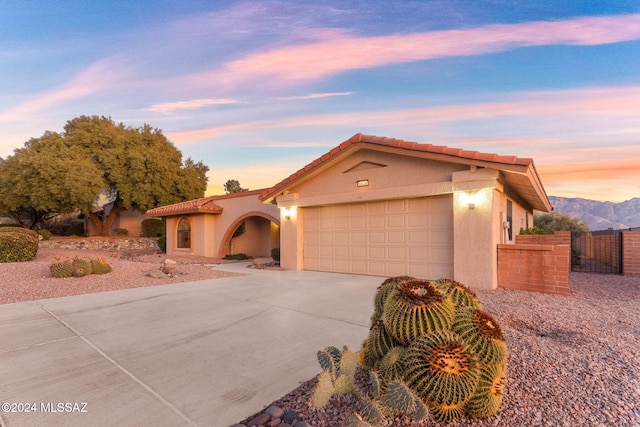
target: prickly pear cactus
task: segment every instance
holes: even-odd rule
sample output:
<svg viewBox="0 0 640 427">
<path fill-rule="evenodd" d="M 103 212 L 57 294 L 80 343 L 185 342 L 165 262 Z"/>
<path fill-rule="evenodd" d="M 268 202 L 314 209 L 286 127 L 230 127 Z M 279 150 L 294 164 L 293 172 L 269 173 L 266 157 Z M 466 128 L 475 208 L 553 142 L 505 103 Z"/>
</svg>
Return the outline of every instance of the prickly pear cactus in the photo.
<svg viewBox="0 0 640 427">
<path fill-rule="evenodd" d="M 359 364 L 370 373 L 371 390 L 365 393 L 354 384 L 351 374 L 340 380 L 343 356 L 334 346 L 317 353 L 324 372 L 320 375 L 314 398 L 317 407 L 324 406 L 338 390 L 353 393 L 360 401 L 359 413 L 347 420 L 346 425 L 362 427 L 380 425 L 386 415 L 403 414 L 415 420 L 429 419 L 439 422 L 449 422 L 464 416 L 486 418 L 497 413 L 502 403 L 507 367 L 507 344 L 498 323 L 482 306 L 475 293 L 463 284 L 449 279 L 443 279 L 431 282 L 404 276 L 385 280 L 376 292 L 370 331 L 358 355 Z"/>
<path fill-rule="evenodd" d="M 74 268 L 69 258 L 63 257 L 61 258 L 56 258 L 49 266 L 52 277 L 59 278 L 71 277 L 73 273 Z"/>
</svg>

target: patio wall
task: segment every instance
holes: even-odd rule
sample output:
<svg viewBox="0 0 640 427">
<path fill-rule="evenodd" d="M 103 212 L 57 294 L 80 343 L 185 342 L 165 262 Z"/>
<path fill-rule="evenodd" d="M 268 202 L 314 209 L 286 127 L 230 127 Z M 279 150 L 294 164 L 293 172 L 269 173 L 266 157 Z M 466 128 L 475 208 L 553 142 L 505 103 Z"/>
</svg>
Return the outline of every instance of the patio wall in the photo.
<svg viewBox="0 0 640 427">
<path fill-rule="evenodd" d="M 517 235 L 514 244 L 498 244 L 498 287 L 554 294 L 567 295 L 570 269 L 570 245 L 571 237 L 570 232 L 564 231 L 549 235 Z"/>
<path fill-rule="evenodd" d="M 623 231 L 623 274 L 626 276 L 631 276 L 640 277 L 640 230 L 638 231 Z"/>
</svg>

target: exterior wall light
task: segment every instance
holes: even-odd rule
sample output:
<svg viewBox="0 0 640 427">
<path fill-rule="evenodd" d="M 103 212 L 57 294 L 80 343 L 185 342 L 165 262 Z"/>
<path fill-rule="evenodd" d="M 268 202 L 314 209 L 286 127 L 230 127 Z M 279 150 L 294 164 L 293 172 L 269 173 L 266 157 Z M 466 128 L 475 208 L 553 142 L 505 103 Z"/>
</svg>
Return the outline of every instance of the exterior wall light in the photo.
<svg viewBox="0 0 640 427">
<path fill-rule="evenodd" d="M 359 187 L 365 187 L 369 186 L 369 180 L 367 179 L 363 179 L 365 180 L 358 180 L 356 183 L 358 188 Z"/>
<path fill-rule="evenodd" d="M 473 210 L 471 209 L 475 209 L 476 204 L 480 203 L 482 201 L 483 195 L 481 192 L 471 193 L 467 193 L 465 192 L 461 194 L 461 201 L 462 203 L 467 205 L 468 209 Z"/>
<path fill-rule="evenodd" d="M 283 208 L 283 214 L 286 219 L 290 219 L 291 217 L 291 208 L 287 207 Z"/>
</svg>

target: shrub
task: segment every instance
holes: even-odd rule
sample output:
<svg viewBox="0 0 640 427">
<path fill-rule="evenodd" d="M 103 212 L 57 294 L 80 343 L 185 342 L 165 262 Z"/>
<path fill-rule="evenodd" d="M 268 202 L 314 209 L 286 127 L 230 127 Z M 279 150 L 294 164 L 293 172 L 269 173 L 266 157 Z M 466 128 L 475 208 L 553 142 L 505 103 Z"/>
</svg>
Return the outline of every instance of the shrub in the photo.
<svg viewBox="0 0 640 427">
<path fill-rule="evenodd" d="M 44 229 L 40 230 L 39 229 L 37 233 L 45 240 L 47 240 L 51 239 L 52 235 L 53 234 L 49 231 Z"/>
<path fill-rule="evenodd" d="M 61 236 L 70 236 L 74 235 L 81 236 L 85 234 L 84 224 L 84 220 L 80 219 L 68 219 L 63 221 L 52 223 L 48 228 L 55 234 Z"/>
<path fill-rule="evenodd" d="M 279 262 L 280 260 L 280 248 L 273 248 L 271 251 L 271 256 L 273 260 Z"/>
<path fill-rule="evenodd" d="M 12 226 L 8 226 L 0 228 L 0 232 L 11 232 L 27 234 L 28 235 L 37 238 L 35 239 L 39 239 L 38 234 L 38 233 L 30 229 L 22 227 Z"/>
<path fill-rule="evenodd" d="M 160 236 L 162 237 L 158 238 L 157 243 L 159 248 L 162 253 L 166 253 L 166 235 L 164 236 Z"/>
<path fill-rule="evenodd" d="M 520 230 L 520 234 L 523 235 L 531 235 L 548 234 L 552 234 L 552 232 L 547 231 L 539 227 L 535 226 L 526 229 L 522 228 Z"/>
<path fill-rule="evenodd" d="M 141 237 L 159 237 L 165 234 L 165 224 L 163 220 L 149 218 L 142 221 L 141 226 Z"/>
<path fill-rule="evenodd" d="M 227 255 L 222 259 L 229 260 L 246 260 L 252 258 L 247 255 L 243 253 L 239 253 L 237 254 L 233 254 Z"/>
<path fill-rule="evenodd" d="M 129 233 L 127 229 L 123 228 L 116 228 L 112 230 L 112 235 L 117 237 L 121 237 L 128 236 Z"/>
<path fill-rule="evenodd" d="M 39 239 L 31 234 L 23 231 L 5 231 L 3 228 L 3 232 L 0 232 L 0 262 L 20 262 L 33 260 L 36 256 L 38 248 Z M 37 233 L 33 232 L 32 233 L 37 236 Z"/>
</svg>

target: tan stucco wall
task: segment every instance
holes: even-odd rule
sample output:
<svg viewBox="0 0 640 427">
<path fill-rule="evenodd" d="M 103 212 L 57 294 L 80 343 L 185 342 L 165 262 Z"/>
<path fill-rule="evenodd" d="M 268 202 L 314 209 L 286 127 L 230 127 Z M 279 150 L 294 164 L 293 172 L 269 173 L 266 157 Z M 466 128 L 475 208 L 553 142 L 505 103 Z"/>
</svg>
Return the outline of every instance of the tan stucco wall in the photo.
<svg viewBox="0 0 640 427">
<path fill-rule="evenodd" d="M 454 237 L 454 279 L 472 287 L 490 289 L 497 288 L 497 245 L 502 242 L 505 235 L 503 223 L 506 219 L 506 200 L 512 200 L 513 230 L 513 240 L 521 227 L 525 227 L 527 210 L 505 194 L 503 178 L 498 170 L 478 168 L 376 151 L 365 150 L 355 153 L 301 184 L 290 188 L 290 193 L 276 197 L 278 205 L 281 209 L 281 264 L 285 269 L 303 269 L 303 232 L 304 210 L 299 207 L 403 198 L 422 197 L 443 194 L 453 194 Z M 357 188 L 356 182 L 363 179 L 369 180 L 369 187 Z M 475 197 L 473 209 L 469 207 L 469 197 Z M 387 165 L 385 168 L 363 163 L 368 162 Z M 289 209 L 290 219 L 284 218 L 284 208 Z"/>
<path fill-rule="evenodd" d="M 243 253 L 253 257 L 269 257 L 272 247 L 272 234 L 271 221 L 263 218 L 253 217 L 246 220 L 245 233 L 237 237 L 232 239 L 230 253 L 234 254 Z"/>
<path fill-rule="evenodd" d="M 172 216 L 166 218 L 167 242 L 167 255 L 192 254 L 215 258 L 227 255 L 229 251 L 228 239 L 240 223 L 247 221 L 247 232 L 233 241 L 233 252 L 238 253 L 242 252 L 252 256 L 269 256 L 272 245 L 279 246 L 279 227 L 270 225 L 270 217 L 278 222 L 279 212 L 276 206 L 261 203 L 256 194 L 245 196 L 237 196 L 226 199 L 218 199 L 215 203 L 224 209 L 221 214 L 204 213 L 184 215 L 190 218 L 191 224 L 191 247 L 187 249 L 183 248 L 177 248 L 175 239 L 177 223 L 182 216 Z M 263 221 L 250 219 L 255 216 L 265 216 L 269 218 Z"/>
<path fill-rule="evenodd" d="M 325 170 L 317 176 L 289 190 L 299 195 L 294 205 L 301 206 L 311 206 L 327 204 L 344 203 L 412 197 L 420 195 L 445 194 L 451 192 L 451 174 L 456 171 L 468 169 L 468 166 L 453 164 L 377 151 L 362 150 Z M 369 180 L 368 187 L 357 188 L 356 184 L 358 180 Z M 281 198 L 277 198 L 279 206 L 284 203 Z M 387 165 L 383 167 L 377 167 L 373 164 Z"/>
</svg>

